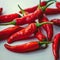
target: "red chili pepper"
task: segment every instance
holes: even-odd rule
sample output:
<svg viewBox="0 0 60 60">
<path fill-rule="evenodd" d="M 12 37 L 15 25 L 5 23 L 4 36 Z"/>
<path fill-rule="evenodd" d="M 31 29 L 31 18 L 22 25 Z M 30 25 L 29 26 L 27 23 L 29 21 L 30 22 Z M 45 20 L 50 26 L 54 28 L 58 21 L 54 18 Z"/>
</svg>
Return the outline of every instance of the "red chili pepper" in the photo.
<svg viewBox="0 0 60 60">
<path fill-rule="evenodd" d="M 60 10 L 56 8 L 46 8 L 45 13 L 47 15 L 59 14 L 60 14 Z M 30 13 L 35 11 L 31 10 L 30 12 L 28 11 L 30 10 L 26 10 L 26 12 L 27 12 Z M 30 8 L 33 9 L 33 8 L 34 7 Z"/>
<path fill-rule="evenodd" d="M 51 41 L 53 36 L 53 25 L 51 24 L 46 24 L 42 26 L 44 29 L 46 31 L 48 40 Z M 49 21 L 47 17 L 46 18 L 45 14 L 41 21 L 44 22 L 48 22 Z"/>
<path fill-rule="evenodd" d="M 37 8 L 38 9 L 34 12 L 24 16 L 23 17 L 14 19 L 12 22 L 6 23 L 7 24 L 11 24 L 18 25 L 29 24 L 35 22 L 35 21 L 38 17 L 42 17 L 43 13 L 41 9 Z"/>
<path fill-rule="evenodd" d="M 10 27 L 5 29 L 1 31 L 0 32 L 0 40 L 2 40 L 6 39 L 14 33 L 24 28 L 17 26 L 13 26 L 15 27 Z"/>
<path fill-rule="evenodd" d="M 10 25 L 10 24 L 14 25 L 18 25 L 29 24 L 35 22 L 35 20 L 40 16 L 41 18 L 43 14 L 42 10 L 38 9 L 33 13 L 31 13 L 20 18 L 17 18 L 12 21 L 13 22 L 6 23 L 4 24 L 3 22 L 3 25 Z M 0 25 L 1 25 L 1 24 L 0 23 Z"/>
<path fill-rule="evenodd" d="M 60 14 L 60 9 L 54 8 L 46 8 L 45 13 L 45 14 L 49 15 L 56 14 Z M 29 13 L 30 13 L 34 12 L 37 8 L 37 6 L 33 6 L 35 7 L 28 8 L 23 10 L 25 11 Z M 44 2 L 42 2 L 41 5 L 44 5 Z M 21 11 L 20 12 L 21 14 Z"/>
<path fill-rule="evenodd" d="M 0 8 L 0 16 L 2 14 L 3 8 Z"/>
<path fill-rule="evenodd" d="M 60 8 L 60 2 L 56 2 L 56 6 L 59 10 Z"/>
<path fill-rule="evenodd" d="M 54 19 L 50 20 L 52 21 L 54 25 L 59 26 L 60 26 L 60 19 Z"/>
<path fill-rule="evenodd" d="M 11 43 L 15 41 L 26 39 L 30 37 L 37 29 L 37 27 L 41 26 L 41 25 L 50 23 L 51 25 L 51 22 L 44 22 L 39 24 L 37 23 L 32 23 L 24 29 L 21 30 L 10 36 L 9 40 L 8 38 L 8 43 Z"/>
<path fill-rule="evenodd" d="M 58 34 L 54 37 L 52 46 L 53 54 L 55 58 L 55 60 L 58 60 L 59 58 L 59 51 L 60 39 L 60 33 Z"/>
<path fill-rule="evenodd" d="M 41 32 L 41 28 L 38 28 L 38 30 L 36 34 L 35 35 L 35 36 L 40 42 L 47 41 L 47 39 L 45 35 Z"/>
<path fill-rule="evenodd" d="M 10 22 L 14 19 L 20 17 L 20 15 L 16 13 L 15 14 L 3 15 L 0 16 L 0 23 L 3 23 Z"/>
<path fill-rule="evenodd" d="M 40 49 L 42 44 L 48 44 L 48 42 L 43 43 L 45 42 L 43 42 L 41 43 L 37 41 L 32 41 L 34 42 L 30 42 L 20 45 L 11 46 L 7 44 L 4 45 L 6 49 L 7 49 L 13 52 L 21 53 L 33 51 L 39 49 Z"/>
<path fill-rule="evenodd" d="M 29 24 L 35 22 L 35 20 L 43 16 L 43 11 L 45 11 L 45 9 L 49 6 L 55 2 L 51 2 L 51 3 L 45 6 L 41 9 L 41 8 L 38 4 L 38 7 L 35 12 L 29 14 L 24 16 L 21 18 L 17 18 L 12 21 L 12 22 L 7 23 L 3 24 L 5 23 L 1 24 L 0 25 L 8 25 L 12 24 L 13 25 L 18 25 Z"/>
<path fill-rule="evenodd" d="M 26 39 L 27 38 L 31 35 L 36 31 L 36 25 L 33 23 L 32 22 L 29 26 L 24 29 L 21 30 L 12 35 L 11 36 L 8 40 L 8 43 L 13 43 L 11 42 L 17 41 L 22 39 Z M 31 30 L 31 28 L 32 28 L 32 29 Z"/>
<path fill-rule="evenodd" d="M 23 10 L 29 13 L 32 13 L 33 12 L 37 9 L 38 5 L 35 6 L 30 8 L 25 9 Z M 46 5 L 48 1 L 44 1 L 40 3 L 40 6 L 45 6 Z M 19 12 L 22 13 L 22 11 Z"/>
<path fill-rule="evenodd" d="M 48 15 L 59 14 L 60 14 L 60 10 L 56 8 L 48 8 L 45 10 L 45 14 Z"/>
</svg>

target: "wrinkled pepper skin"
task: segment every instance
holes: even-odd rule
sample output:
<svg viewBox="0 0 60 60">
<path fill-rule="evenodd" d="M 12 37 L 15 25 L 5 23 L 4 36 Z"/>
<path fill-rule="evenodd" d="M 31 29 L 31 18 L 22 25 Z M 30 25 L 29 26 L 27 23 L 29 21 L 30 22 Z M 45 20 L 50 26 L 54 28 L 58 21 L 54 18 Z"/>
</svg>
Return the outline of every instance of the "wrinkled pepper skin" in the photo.
<svg viewBox="0 0 60 60">
<path fill-rule="evenodd" d="M 12 20 L 19 17 L 19 14 L 15 13 L 13 14 L 5 15 L 1 15 L 0 18 L 0 23 L 4 23 L 14 21 Z"/>
<path fill-rule="evenodd" d="M 56 2 L 56 6 L 59 10 L 60 8 L 60 2 Z"/>
<path fill-rule="evenodd" d="M 59 26 L 60 26 L 60 19 L 52 19 L 51 22 L 53 22 L 54 25 Z"/>
<path fill-rule="evenodd" d="M 30 42 L 20 45 L 11 46 L 7 44 L 4 45 L 6 49 L 7 49 L 13 52 L 19 53 L 23 53 L 32 51 L 36 50 L 40 48 L 39 43 L 36 41 L 32 41 L 34 42 Z"/>
<path fill-rule="evenodd" d="M 56 34 L 53 40 L 52 49 L 55 60 L 58 60 L 59 58 L 59 51 L 60 39 L 60 33 Z"/>
<path fill-rule="evenodd" d="M 3 8 L 0 8 L 0 16 L 2 14 Z"/>
<path fill-rule="evenodd" d="M 23 29 L 10 36 L 8 40 L 7 39 L 8 43 L 13 43 L 11 42 L 18 41 L 24 39 L 26 39 L 32 35 L 36 30 L 37 28 L 35 24 L 36 23 L 31 23 L 30 25 Z"/>
<path fill-rule="evenodd" d="M 46 24 L 42 26 L 45 31 L 46 31 L 47 35 L 48 41 L 51 41 L 53 36 L 53 25 L 51 24 Z M 48 22 L 49 21 L 45 15 L 44 15 L 41 21 L 42 22 Z"/>
<path fill-rule="evenodd" d="M 42 27 L 38 28 L 38 30 L 35 35 L 35 36 L 40 42 L 47 41 L 47 40 L 46 36 L 42 33 L 41 28 Z"/>
<path fill-rule="evenodd" d="M 6 39 L 14 33 L 24 28 L 17 26 L 12 26 L 14 27 L 9 27 L 1 31 L 0 32 L 0 40 L 2 40 Z"/>
</svg>

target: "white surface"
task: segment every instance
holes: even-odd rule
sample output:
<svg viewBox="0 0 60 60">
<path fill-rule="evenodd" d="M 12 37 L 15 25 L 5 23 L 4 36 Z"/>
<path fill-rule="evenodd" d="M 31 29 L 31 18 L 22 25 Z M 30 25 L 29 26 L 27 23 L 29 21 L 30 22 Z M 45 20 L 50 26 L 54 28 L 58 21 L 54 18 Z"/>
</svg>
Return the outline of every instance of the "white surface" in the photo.
<svg viewBox="0 0 60 60">
<path fill-rule="evenodd" d="M 40 50 L 32 52 L 26 53 L 16 53 L 9 51 L 8 50 L 4 48 L 4 44 L 8 42 L 5 41 L 0 41 L 0 60 L 54 60 L 53 53 L 52 52 L 52 48 L 51 43 L 48 48 L 44 50 Z M 3 7 L 4 8 L 3 13 L 6 14 L 11 13 L 15 13 L 19 11 L 19 7 L 18 9 L 17 4 L 20 4 L 21 7 L 24 8 L 30 7 L 36 5 L 37 5 L 39 0 L 0 0 L 0 7 Z M 33 41 L 38 39 L 33 39 L 29 40 L 25 41 L 26 40 L 12 43 L 12 45 L 14 45 L 24 43 L 29 41 Z M 60 32 L 60 27 L 54 26 L 54 35 Z M 54 15 L 46 16 L 50 19 L 57 18 L 60 18 L 60 14 L 58 15 Z M 0 30 L 4 29 L 5 28 L 10 27 L 8 26 L 0 26 Z M 54 5 L 50 7 L 56 7 Z"/>
</svg>

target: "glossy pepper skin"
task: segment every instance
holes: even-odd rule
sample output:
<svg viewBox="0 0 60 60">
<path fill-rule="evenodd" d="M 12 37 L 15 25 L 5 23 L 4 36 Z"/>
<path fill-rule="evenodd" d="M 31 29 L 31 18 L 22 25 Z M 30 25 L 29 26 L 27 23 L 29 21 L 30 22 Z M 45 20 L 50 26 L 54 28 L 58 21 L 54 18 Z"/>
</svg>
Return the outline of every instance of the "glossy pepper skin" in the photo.
<svg viewBox="0 0 60 60">
<path fill-rule="evenodd" d="M 58 60 L 59 58 L 59 51 L 60 39 L 60 33 L 56 34 L 53 40 L 52 48 L 53 52 L 53 53 L 55 60 Z"/>
<path fill-rule="evenodd" d="M 19 25 L 28 24 L 35 22 L 35 21 L 38 17 L 42 17 L 43 13 L 43 11 L 39 8 L 37 8 L 35 12 L 34 10 L 34 12 L 24 16 L 23 17 L 14 19 L 11 23 L 12 25 L 13 21 L 15 25 Z"/>
<path fill-rule="evenodd" d="M 0 18 L 0 23 L 3 23 L 10 22 L 14 19 L 19 17 L 19 14 L 15 13 L 13 14 L 5 15 L 1 15 Z"/>
<path fill-rule="evenodd" d="M 17 26 L 12 26 L 14 27 L 9 27 L 1 31 L 0 32 L 0 40 L 2 40 L 6 39 L 14 33 L 24 28 Z"/>
<path fill-rule="evenodd" d="M 45 14 L 48 15 L 59 14 L 60 14 L 60 10 L 56 8 L 48 8 L 45 10 Z"/>
<path fill-rule="evenodd" d="M 48 41 L 51 41 L 53 36 L 53 25 L 51 24 L 46 24 L 42 26 L 45 31 L 46 31 L 47 35 Z M 48 22 L 49 21 L 47 17 L 44 15 L 41 21 L 44 22 Z"/>
<path fill-rule="evenodd" d="M 38 5 L 35 6 L 30 8 L 25 9 L 23 10 L 29 13 L 32 13 L 33 12 L 37 9 Z M 47 1 L 44 1 L 40 3 L 40 6 L 45 6 L 47 3 Z M 21 11 L 20 12 L 21 14 Z"/>
<path fill-rule="evenodd" d="M 39 43 L 36 41 L 32 42 L 29 42 L 21 45 L 11 46 L 7 44 L 4 45 L 6 49 L 7 49 L 13 52 L 22 53 L 31 51 L 39 49 L 40 47 Z"/>
<path fill-rule="evenodd" d="M 32 23 L 25 28 L 21 30 L 10 36 L 8 40 L 7 41 L 8 43 L 12 43 L 12 42 L 21 40 L 29 38 L 30 36 L 36 32 L 37 28 L 38 27 L 39 27 L 45 24 L 53 24 L 50 22 L 45 22 L 41 23 L 37 24 L 39 23 Z"/>
<path fill-rule="evenodd" d="M 59 10 L 60 8 L 60 2 L 56 2 L 56 6 Z"/>
<path fill-rule="evenodd" d="M 12 42 L 20 40 L 25 39 L 32 35 L 36 30 L 37 28 L 35 24 L 36 23 L 31 23 L 30 25 L 23 29 L 10 36 L 8 40 L 7 39 L 8 43 L 12 43 Z"/>
<path fill-rule="evenodd" d="M 12 21 L 12 22 L 7 23 L 3 24 L 5 23 L 1 24 L 0 25 L 12 25 L 10 24 L 14 25 L 18 25 L 29 24 L 35 22 L 35 20 L 42 17 L 43 15 L 43 11 L 45 11 L 45 9 L 49 6 L 55 2 L 52 2 L 48 4 L 42 8 L 41 8 L 39 4 L 38 7 L 33 13 L 28 14 L 20 18 L 17 18 Z M 24 15 L 24 13 L 22 14 Z"/>
<path fill-rule="evenodd" d="M 46 8 L 45 13 L 47 15 L 59 14 L 60 14 L 60 9 L 56 8 Z M 23 10 L 25 11 L 29 13 L 30 13 L 34 12 L 37 8 L 37 6 L 33 6 L 35 7 L 28 8 Z M 41 2 L 41 6 L 45 6 L 46 5 L 45 2 Z M 20 12 L 21 14 L 21 11 Z"/>
<path fill-rule="evenodd" d="M 47 15 L 49 15 L 60 14 L 60 10 L 56 8 L 46 8 L 45 12 L 43 12 Z M 24 10 L 27 11 L 29 13 L 34 12 L 35 10 L 34 11 L 32 10 L 29 12 L 29 10 Z M 33 10 L 33 7 L 32 8 Z"/>
<path fill-rule="evenodd" d="M 60 19 L 52 19 L 51 22 L 53 22 L 54 25 L 59 26 L 60 26 Z"/>
<path fill-rule="evenodd" d="M 0 8 L 0 16 L 2 14 L 3 8 Z"/>
<path fill-rule="evenodd" d="M 41 28 L 42 27 L 38 28 L 38 30 L 35 35 L 35 36 L 40 42 L 47 41 L 47 40 L 46 36 L 42 33 Z"/>
</svg>

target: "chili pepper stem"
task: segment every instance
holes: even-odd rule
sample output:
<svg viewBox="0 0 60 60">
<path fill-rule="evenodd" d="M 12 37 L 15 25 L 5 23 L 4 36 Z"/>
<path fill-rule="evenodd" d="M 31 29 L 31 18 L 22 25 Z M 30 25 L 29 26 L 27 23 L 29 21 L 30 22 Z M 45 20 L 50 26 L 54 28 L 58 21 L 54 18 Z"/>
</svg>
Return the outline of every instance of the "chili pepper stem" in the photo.
<svg viewBox="0 0 60 60">
<path fill-rule="evenodd" d="M 16 22 L 14 21 L 7 23 L 0 23 L 0 26 L 9 25 L 16 25 Z M 42 23 L 35 23 L 37 27 L 39 27 L 45 24 L 53 24 L 53 22 L 44 22 Z"/>
<path fill-rule="evenodd" d="M 39 44 L 50 44 L 52 42 L 43 41 L 45 42 L 39 42 Z"/>
<path fill-rule="evenodd" d="M 48 7 L 55 2 L 53 1 L 50 2 L 50 0 L 48 4 L 47 2 L 47 5 L 43 7 L 42 6 L 42 11 L 45 11 L 47 7 Z"/>
<path fill-rule="evenodd" d="M 18 3 L 18 6 L 21 11 L 24 17 L 25 12 L 20 6 Z"/>
<path fill-rule="evenodd" d="M 36 26 L 39 27 L 45 24 L 53 24 L 53 22 L 43 22 L 41 23 L 36 23 Z"/>
<path fill-rule="evenodd" d="M 13 22 L 5 23 L 0 23 L 0 26 L 9 25 L 15 25 L 16 24 L 15 21 L 11 21 Z"/>
<path fill-rule="evenodd" d="M 53 1 L 49 2 L 51 1 L 47 1 L 47 5 L 43 7 L 42 8 L 39 3 L 38 7 L 40 9 L 42 9 L 42 11 L 45 11 L 47 7 L 48 7 L 56 1 L 51 0 Z"/>
</svg>

